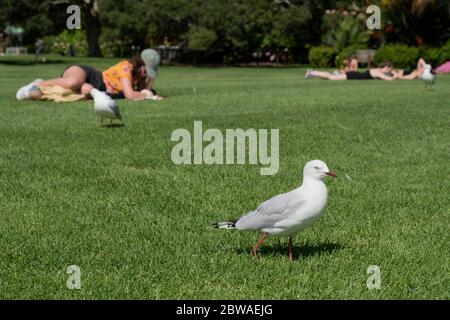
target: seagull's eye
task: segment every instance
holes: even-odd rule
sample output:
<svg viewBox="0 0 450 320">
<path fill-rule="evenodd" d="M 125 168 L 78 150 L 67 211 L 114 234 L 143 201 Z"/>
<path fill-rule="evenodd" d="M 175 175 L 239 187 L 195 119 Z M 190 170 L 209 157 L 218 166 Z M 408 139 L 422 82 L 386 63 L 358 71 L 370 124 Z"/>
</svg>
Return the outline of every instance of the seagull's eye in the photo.
<svg viewBox="0 0 450 320">
<path fill-rule="evenodd" d="M 313 167 L 317 170 L 321 169 L 317 166 Z"/>
</svg>

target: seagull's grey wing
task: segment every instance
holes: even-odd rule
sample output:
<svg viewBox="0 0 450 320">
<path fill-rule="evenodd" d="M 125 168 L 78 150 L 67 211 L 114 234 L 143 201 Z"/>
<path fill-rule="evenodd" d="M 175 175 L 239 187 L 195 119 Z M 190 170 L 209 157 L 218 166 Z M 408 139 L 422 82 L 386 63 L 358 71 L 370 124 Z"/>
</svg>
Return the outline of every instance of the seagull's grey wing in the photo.
<svg viewBox="0 0 450 320">
<path fill-rule="evenodd" d="M 122 119 L 120 111 L 118 106 L 115 102 L 110 104 L 110 109 L 114 112 L 115 116 L 119 119 Z"/>
<path fill-rule="evenodd" d="M 278 222 L 284 219 L 305 202 L 302 196 L 295 189 L 293 191 L 275 196 L 272 198 L 264 202 L 255 210 L 241 217 L 236 223 L 236 229 L 256 229 L 271 228 Z"/>
</svg>

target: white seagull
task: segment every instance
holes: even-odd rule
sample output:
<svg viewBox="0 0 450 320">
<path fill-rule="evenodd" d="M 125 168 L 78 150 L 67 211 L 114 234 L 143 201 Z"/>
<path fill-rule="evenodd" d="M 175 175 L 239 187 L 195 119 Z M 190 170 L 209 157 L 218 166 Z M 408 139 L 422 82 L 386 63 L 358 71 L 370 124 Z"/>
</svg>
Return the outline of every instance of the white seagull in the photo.
<svg viewBox="0 0 450 320">
<path fill-rule="evenodd" d="M 424 70 L 420 78 L 421 79 L 425 81 L 425 85 L 426 89 L 429 85 L 431 86 L 434 84 L 436 76 L 431 72 L 432 68 L 430 64 L 426 64 L 424 67 Z"/>
<path fill-rule="evenodd" d="M 94 109 L 96 113 L 100 116 L 102 126 L 103 122 L 103 118 L 109 118 L 112 127 L 112 119 L 117 119 L 122 120 L 118 105 L 116 103 L 113 99 L 104 92 L 100 91 L 97 89 L 92 89 L 90 93 L 94 100 Z"/>
<path fill-rule="evenodd" d="M 289 192 L 277 195 L 259 205 L 257 209 L 244 215 L 235 222 L 221 222 L 213 225 L 218 228 L 245 230 L 261 230 L 261 236 L 259 240 L 252 249 L 252 253 L 255 257 L 260 247 L 269 235 L 278 236 L 289 236 L 288 254 L 289 253 L 289 261 L 293 261 L 293 254 L 292 237 L 302 230 L 310 226 L 321 217 L 326 206 L 328 193 L 327 188 L 323 180 L 327 176 L 337 177 L 335 173 L 330 171 L 325 163 L 320 160 L 313 160 L 306 164 L 303 171 L 303 182 L 301 186 Z"/>
</svg>

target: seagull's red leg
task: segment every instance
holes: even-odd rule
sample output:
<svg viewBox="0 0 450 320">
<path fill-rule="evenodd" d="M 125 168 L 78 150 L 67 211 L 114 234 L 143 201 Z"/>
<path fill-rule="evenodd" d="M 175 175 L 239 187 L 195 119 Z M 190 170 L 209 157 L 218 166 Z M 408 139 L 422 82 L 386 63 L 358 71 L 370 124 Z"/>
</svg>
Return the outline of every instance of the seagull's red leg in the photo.
<svg viewBox="0 0 450 320">
<path fill-rule="evenodd" d="M 112 128 L 113 124 L 112 119 L 110 117 L 110 125 Z"/>
<path fill-rule="evenodd" d="M 289 261 L 291 261 L 292 263 L 293 259 L 293 246 L 292 239 L 290 236 L 289 238 L 288 251 L 289 257 Z"/>
<path fill-rule="evenodd" d="M 268 234 L 266 233 L 261 233 L 261 236 L 259 240 L 253 248 L 252 251 L 253 256 L 256 256 L 258 251 L 260 247 L 268 237 Z"/>
</svg>

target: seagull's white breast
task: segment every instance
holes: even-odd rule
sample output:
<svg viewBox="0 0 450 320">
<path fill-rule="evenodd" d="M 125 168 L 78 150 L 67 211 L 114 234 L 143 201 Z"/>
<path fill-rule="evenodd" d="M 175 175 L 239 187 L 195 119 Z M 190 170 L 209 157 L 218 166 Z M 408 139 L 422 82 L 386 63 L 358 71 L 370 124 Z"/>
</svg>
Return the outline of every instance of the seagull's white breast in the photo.
<svg viewBox="0 0 450 320">
<path fill-rule="evenodd" d="M 429 82 L 430 81 L 434 81 L 435 77 L 436 76 L 432 73 L 430 68 L 426 68 L 423 72 L 420 78 L 425 81 Z"/>
<path fill-rule="evenodd" d="M 95 110 L 97 114 L 101 117 L 108 118 L 114 118 L 116 117 L 113 111 L 109 109 L 103 108 L 96 108 Z"/>
<path fill-rule="evenodd" d="M 117 117 L 113 109 L 109 106 L 108 102 L 104 102 L 106 103 L 101 103 L 95 104 L 95 111 L 100 117 L 116 119 Z"/>
</svg>

